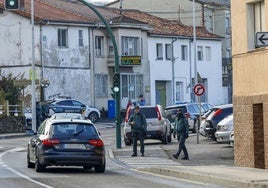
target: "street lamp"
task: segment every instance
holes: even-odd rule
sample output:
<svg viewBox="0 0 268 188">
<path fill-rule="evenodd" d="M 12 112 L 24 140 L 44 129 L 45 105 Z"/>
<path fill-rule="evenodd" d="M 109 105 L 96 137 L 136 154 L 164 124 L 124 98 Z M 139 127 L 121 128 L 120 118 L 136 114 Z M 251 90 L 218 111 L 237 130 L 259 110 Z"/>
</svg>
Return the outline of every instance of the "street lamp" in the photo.
<svg viewBox="0 0 268 188">
<path fill-rule="evenodd" d="M 113 33 L 111 28 L 108 23 L 105 19 L 100 13 L 94 6 L 92 3 L 87 2 L 84 0 L 77 0 L 80 2 L 88 6 L 102 21 L 106 27 L 106 29 L 112 41 L 112 42 L 114 49 L 114 58 L 115 64 L 114 71 L 114 75 L 118 74 L 120 78 L 119 69 L 119 59 L 117 47 Z M 116 142 L 117 148 L 121 148 L 121 126 L 120 107 L 120 94 L 119 90 L 120 86 L 118 86 L 118 91 L 116 92 L 114 92 L 116 104 L 116 114 L 117 112 L 116 121 Z M 114 88 L 113 90 L 115 91 Z"/>
</svg>

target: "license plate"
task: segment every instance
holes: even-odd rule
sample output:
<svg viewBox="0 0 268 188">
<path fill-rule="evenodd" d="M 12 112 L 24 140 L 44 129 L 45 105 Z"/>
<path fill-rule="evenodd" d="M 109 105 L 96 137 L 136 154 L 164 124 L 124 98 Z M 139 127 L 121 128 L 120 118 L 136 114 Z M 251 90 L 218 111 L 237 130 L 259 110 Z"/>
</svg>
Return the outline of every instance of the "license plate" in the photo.
<svg viewBox="0 0 268 188">
<path fill-rule="evenodd" d="M 83 144 L 64 144 L 64 148 L 67 149 L 85 149 L 85 145 Z"/>
</svg>

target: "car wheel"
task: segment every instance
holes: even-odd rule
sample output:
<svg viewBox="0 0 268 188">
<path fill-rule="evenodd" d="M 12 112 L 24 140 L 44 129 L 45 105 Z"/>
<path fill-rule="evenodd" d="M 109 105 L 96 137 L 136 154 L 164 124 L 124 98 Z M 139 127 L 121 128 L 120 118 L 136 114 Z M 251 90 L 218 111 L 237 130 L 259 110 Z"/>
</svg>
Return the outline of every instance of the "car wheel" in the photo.
<svg viewBox="0 0 268 188">
<path fill-rule="evenodd" d="M 172 139 L 172 135 L 170 134 L 168 137 L 168 142 L 171 143 Z"/>
<path fill-rule="evenodd" d="M 106 166 L 104 161 L 104 164 L 95 166 L 94 168 L 96 173 L 104 173 L 105 172 L 105 168 Z"/>
<path fill-rule="evenodd" d="M 168 137 L 166 132 L 165 134 L 162 138 L 162 142 L 163 144 L 167 144 L 168 142 Z"/>
<path fill-rule="evenodd" d="M 192 128 L 192 133 L 196 133 L 196 128 L 197 128 L 199 124 L 199 120 L 196 119 L 194 122 L 193 129 Z"/>
<path fill-rule="evenodd" d="M 27 167 L 30 168 L 34 168 L 35 167 L 35 163 L 30 162 L 29 152 L 28 154 L 27 152 Z"/>
<path fill-rule="evenodd" d="M 36 158 L 35 165 L 35 171 L 37 172 L 41 172 L 45 171 L 46 166 L 45 165 L 41 165 L 38 158 Z"/>
<path fill-rule="evenodd" d="M 96 112 L 92 112 L 88 115 L 88 119 L 90 119 L 92 123 L 95 123 L 98 119 L 98 114 Z"/>
</svg>

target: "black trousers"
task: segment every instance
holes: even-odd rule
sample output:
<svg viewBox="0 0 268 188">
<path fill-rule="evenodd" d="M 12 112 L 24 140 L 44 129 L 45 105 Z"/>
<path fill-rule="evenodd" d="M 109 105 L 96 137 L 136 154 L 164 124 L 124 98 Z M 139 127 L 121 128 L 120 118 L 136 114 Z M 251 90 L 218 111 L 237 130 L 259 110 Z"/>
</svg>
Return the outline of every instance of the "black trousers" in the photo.
<svg viewBox="0 0 268 188">
<path fill-rule="evenodd" d="M 132 132 L 133 148 L 133 154 L 137 154 L 137 142 L 139 139 L 140 143 L 140 151 L 143 155 L 144 153 L 144 136 L 145 136 L 143 131 L 138 131 L 140 132 Z"/>
<path fill-rule="evenodd" d="M 183 152 L 185 157 L 187 158 L 189 157 L 188 154 L 185 144 L 186 136 L 186 134 L 177 134 L 177 136 L 179 144 L 178 150 L 176 154 L 178 157 L 180 154 L 182 150 Z"/>
</svg>

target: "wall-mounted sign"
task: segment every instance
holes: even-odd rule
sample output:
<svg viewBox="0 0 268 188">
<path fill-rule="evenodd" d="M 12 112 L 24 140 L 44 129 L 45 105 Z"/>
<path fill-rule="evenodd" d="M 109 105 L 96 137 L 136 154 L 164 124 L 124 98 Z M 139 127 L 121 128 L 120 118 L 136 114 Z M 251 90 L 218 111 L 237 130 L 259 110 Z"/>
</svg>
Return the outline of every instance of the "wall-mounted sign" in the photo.
<svg viewBox="0 0 268 188">
<path fill-rule="evenodd" d="M 121 56 L 121 65 L 141 65 L 141 56 Z"/>
</svg>

